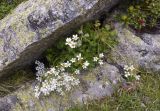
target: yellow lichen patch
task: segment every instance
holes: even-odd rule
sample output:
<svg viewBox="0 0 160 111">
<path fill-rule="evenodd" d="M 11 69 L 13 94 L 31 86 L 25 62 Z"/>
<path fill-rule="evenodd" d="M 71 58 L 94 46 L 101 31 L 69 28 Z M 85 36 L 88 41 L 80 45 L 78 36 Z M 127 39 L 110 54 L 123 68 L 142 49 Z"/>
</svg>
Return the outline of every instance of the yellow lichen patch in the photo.
<svg viewBox="0 0 160 111">
<path fill-rule="evenodd" d="M 89 73 L 83 76 L 83 80 L 88 81 L 95 81 L 96 79 L 96 74 L 95 73 L 90 71 Z"/>
<path fill-rule="evenodd" d="M 126 38 L 127 39 L 129 39 L 127 40 L 134 44 L 138 45 L 142 45 L 142 41 L 139 37 L 135 36 L 132 32 L 126 29 L 124 29 L 123 32 Z"/>
<path fill-rule="evenodd" d="M 60 104 L 64 106 L 65 108 L 65 106 L 68 107 L 69 101 L 69 96 L 70 98 L 69 94 L 71 93 L 66 93 L 65 95 L 61 96 L 54 93 L 53 93 L 48 96 L 43 97 L 39 98 L 40 99 L 35 98 L 33 89 L 31 88 L 27 89 L 19 90 L 20 91 L 16 92 L 16 94 L 18 97 L 20 101 L 20 103 L 17 103 L 15 107 L 14 106 L 13 111 L 21 111 L 22 109 L 26 111 L 30 111 L 31 108 L 32 110 L 32 108 L 36 110 L 37 111 L 46 111 L 50 109 L 58 110 L 58 109 L 60 105 Z M 33 105 L 33 108 L 30 104 L 31 101 Z"/>
</svg>

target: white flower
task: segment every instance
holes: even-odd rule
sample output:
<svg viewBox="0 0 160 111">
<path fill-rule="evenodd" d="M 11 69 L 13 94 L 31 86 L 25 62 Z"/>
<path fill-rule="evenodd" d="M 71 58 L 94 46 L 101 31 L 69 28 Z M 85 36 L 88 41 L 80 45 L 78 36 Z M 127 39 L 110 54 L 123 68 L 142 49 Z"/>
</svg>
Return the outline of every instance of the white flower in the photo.
<svg viewBox="0 0 160 111">
<path fill-rule="evenodd" d="M 42 82 L 42 78 L 39 76 L 37 76 L 36 79 L 40 82 Z"/>
<path fill-rule="evenodd" d="M 40 92 L 35 92 L 35 97 L 38 98 L 39 98 L 40 94 Z"/>
<path fill-rule="evenodd" d="M 80 40 L 78 40 L 77 43 L 77 47 L 80 47 L 82 45 L 82 41 Z"/>
<path fill-rule="evenodd" d="M 71 38 L 67 38 L 66 41 L 66 45 L 67 45 L 71 44 L 72 40 Z"/>
<path fill-rule="evenodd" d="M 88 37 L 89 37 L 89 34 L 87 33 L 83 36 Z"/>
<path fill-rule="evenodd" d="M 51 74 L 52 73 L 55 73 L 56 69 L 54 67 L 50 69 Z"/>
<path fill-rule="evenodd" d="M 81 55 L 81 53 L 76 56 L 78 60 L 82 60 L 83 58 Z"/>
<path fill-rule="evenodd" d="M 71 66 L 71 64 L 68 60 L 65 64 L 64 62 L 64 67 L 66 68 Z"/>
<path fill-rule="evenodd" d="M 97 62 L 101 65 L 102 65 L 104 64 L 103 60 L 99 60 L 99 62 Z"/>
<path fill-rule="evenodd" d="M 59 69 L 61 72 L 65 71 L 65 68 L 64 67 L 60 67 Z"/>
<path fill-rule="evenodd" d="M 103 58 L 104 56 L 103 52 L 102 54 L 101 52 L 99 55 L 100 58 Z"/>
<path fill-rule="evenodd" d="M 140 75 L 136 75 L 135 78 L 136 80 L 140 80 Z"/>
<path fill-rule="evenodd" d="M 80 74 L 80 70 L 76 69 L 75 74 Z"/>
<path fill-rule="evenodd" d="M 81 30 L 78 31 L 79 34 L 83 34 L 83 31 Z"/>
<path fill-rule="evenodd" d="M 97 62 L 99 58 L 98 57 L 94 57 L 93 60 L 93 61 Z"/>
<path fill-rule="evenodd" d="M 76 62 L 76 58 L 72 58 L 70 61 L 73 63 Z"/>
<path fill-rule="evenodd" d="M 80 39 L 79 38 L 77 34 L 72 36 L 74 37 L 72 39 L 76 41 L 76 40 Z"/>
<path fill-rule="evenodd" d="M 35 93 L 35 97 L 38 98 L 39 98 L 41 92 L 38 90 L 40 90 L 38 86 L 35 86 L 35 90 L 34 88 Z"/>
<path fill-rule="evenodd" d="M 132 71 L 135 69 L 133 65 L 132 65 L 128 68 Z"/>
<path fill-rule="evenodd" d="M 66 43 L 64 44 L 69 45 L 70 48 L 76 48 L 77 45 L 78 47 L 78 43 L 74 41 L 78 40 L 79 36 L 78 38 L 78 35 L 73 35 L 73 42 L 71 38 L 67 38 L 66 41 Z"/>
<path fill-rule="evenodd" d="M 69 45 L 71 48 L 76 48 L 77 43 L 72 41 Z"/>
<path fill-rule="evenodd" d="M 82 69 L 86 69 L 89 65 L 89 62 L 87 60 L 86 62 L 84 62 L 82 67 L 84 68 Z"/>
<path fill-rule="evenodd" d="M 125 65 L 124 68 L 124 70 L 128 71 L 129 70 L 129 66 L 127 65 Z"/>
<path fill-rule="evenodd" d="M 72 85 L 78 85 L 80 83 L 79 79 L 75 79 L 73 83 L 75 83 Z"/>
<path fill-rule="evenodd" d="M 36 60 L 35 63 L 36 64 L 38 65 L 36 68 L 37 71 L 36 76 L 42 76 L 45 72 L 45 68 L 44 64 Z"/>
<path fill-rule="evenodd" d="M 126 74 L 124 76 L 127 78 L 130 76 Z"/>
</svg>

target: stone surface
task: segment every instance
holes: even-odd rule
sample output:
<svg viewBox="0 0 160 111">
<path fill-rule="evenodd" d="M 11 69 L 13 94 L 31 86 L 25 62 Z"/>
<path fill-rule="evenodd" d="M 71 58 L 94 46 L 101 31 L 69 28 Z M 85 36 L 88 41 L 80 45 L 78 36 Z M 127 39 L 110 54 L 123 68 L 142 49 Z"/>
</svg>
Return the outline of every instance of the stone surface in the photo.
<svg viewBox="0 0 160 111">
<path fill-rule="evenodd" d="M 68 108 L 77 104 L 85 104 L 89 101 L 97 99 L 100 99 L 106 96 L 110 96 L 113 92 L 116 85 L 117 86 L 119 82 L 119 81 L 124 82 L 121 76 L 123 72 L 123 66 L 126 65 L 134 65 L 136 68 L 141 67 L 149 71 L 159 72 L 160 70 L 160 34 L 145 34 L 137 36 L 136 34 L 128 29 L 127 29 L 120 24 L 119 23 L 115 23 L 115 27 L 117 31 L 117 39 L 119 43 L 116 47 L 112 49 L 111 54 L 110 52 L 111 57 L 108 56 L 110 55 L 106 55 L 107 63 L 100 67 L 98 67 L 82 74 L 79 77 L 82 83 L 78 86 L 80 87 L 75 88 L 69 93 L 62 97 L 55 94 L 54 93 L 47 97 L 42 97 L 38 100 L 39 99 L 34 98 L 34 93 L 33 91 L 34 87 L 34 83 L 31 85 L 29 84 L 25 86 L 25 87 L 18 90 L 14 93 L 6 97 L 0 99 L 0 110 L 8 111 L 11 110 L 20 111 L 18 110 L 35 111 L 39 110 L 50 111 L 59 111 L 59 110 L 63 111 Z"/>
<path fill-rule="evenodd" d="M 112 50 L 112 58 L 114 61 L 114 63 L 119 65 L 123 67 L 125 65 L 133 65 L 138 68 L 138 67 L 142 68 L 151 72 L 160 72 L 160 34 L 148 34 L 146 33 L 141 35 L 137 35 L 129 30 L 125 28 L 121 25 L 117 23 L 115 26 L 118 33 L 118 38 L 119 45 Z"/>
<path fill-rule="evenodd" d="M 104 10 L 107 11 L 113 6 L 120 0 L 29 0 L 22 3 L 10 14 L 0 21 L 0 76 L 8 74 L 19 68 L 24 67 L 32 62 L 39 57 L 41 53 L 49 47 L 54 44 L 55 39 L 66 33 L 70 32 L 74 28 L 75 28 L 85 22 L 91 20 L 96 19 Z"/>
<path fill-rule="evenodd" d="M 118 69 L 114 66 L 107 63 L 105 63 L 105 64 L 90 71 L 86 71 L 80 75 L 79 76 L 81 83 L 78 87 L 74 88 L 73 89 L 70 93 L 67 93 L 63 96 L 59 96 L 54 93 L 47 97 L 48 96 L 39 98 L 41 99 L 36 99 L 34 96 L 34 91 L 33 93 L 35 83 L 26 85 L 25 87 L 20 89 L 13 94 L 9 96 L 0 99 L 0 109 L 3 111 L 8 111 L 12 110 L 17 111 L 23 111 L 21 110 L 28 111 L 64 111 L 68 108 L 77 104 L 86 104 L 87 102 L 92 100 L 104 98 L 105 96 L 109 96 L 113 93 L 114 89 L 122 79 Z"/>
</svg>

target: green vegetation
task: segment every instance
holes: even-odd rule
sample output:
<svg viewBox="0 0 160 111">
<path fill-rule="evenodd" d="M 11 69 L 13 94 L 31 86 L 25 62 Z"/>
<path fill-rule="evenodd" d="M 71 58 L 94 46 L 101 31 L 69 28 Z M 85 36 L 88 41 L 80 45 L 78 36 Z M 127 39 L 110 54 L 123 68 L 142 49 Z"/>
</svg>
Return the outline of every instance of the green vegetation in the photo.
<svg viewBox="0 0 160 111">
<path fill-rule="evenodd" d="M 52 92 L 58 92 L 58 94 L 63 95 L 68 91 L 70 91 L 72 87 L 77 86 L 80 82 L 78 77 L 76 76 L 79 74 L 83 71 L 88 69 L 93 68 L 97 65 L 103 65 L 104 63 L 104 55 L 105 53 L 110 51 L 117 43 L 116 38 L 116 31 L 109 25 L 104 26 L 106 27 L 101 27 L 101 23 L 97 20 L 95 24 L 91 23 L 89 23 L 84 26 L 82 26 L 78 33 L 72 35 L 72 37 L 63 38 L 59 39 L 53 48 L 49 49 L 45 52 L 45 55 L 49 63 L 49 67 L 48 69 L 44 68 L 44 64 L 38 61 L 34 62 L 37 64 L 36 70 L 37 70 L 36 76 L 37 74 L 37 79 L 39 82 L 35 88 L 35 96 L 38 97 L 41 95 L 48 95 Z M 52 89 L 47 88 L 52 87 L 53 83 L 58 85 L 56 87 Z M 47 90 L 40 90 L 42 89 L 49 89 Z M 47 86 L 44 84 L 48 84 Z"/>
<path fill-rule="evenodd" d="M 25 0 L 1 0 L 0 3 L 0 19 L 4 18 L 7 14 L 11 12 L 11 10 L 13 10 L 16 6 L 24 1 L 27 1 Z M 12 2 L 9 2 L 10 1 Z"/>
<path fill-rule="evenodd" d="M 131 26 L 135 28 L 136 29 L 151 28 L 155 27 L 154 28 L 159 26 L 160 12 L 160 0 L 136 0 L 132 2 L 129 7 L 126 13 L 121 16 L 121 20 L 125 22 L 126 24 Z"/>
<path fill-rule="evenodd" d="M 34 75 L 32 71 L 28 70 L 21 70 L 17 72 L 9 77 L 1 78 L 0 87 L 0 97 L 3 96 L 4 96 L 12 92 L 21 86 L 22 84 L 27 82 L 33 80 L 34 76 L 32 75 Z"/>
<path fill-rule="evenodd" d="M 141 80 L 140 82 L 136 82 L 131 84 L 126 87 L 122 86 L 116 93 L 114 93 L 112 97 L 108 97 L 103 99 L 104 100 L 96 101 L 95 101 L 83 106 L 77 106 L 69 109 L 68 111 L 159 111 L 160 109 L 160 75 L 158 74 L 149 74 L 145 73 L 147 74 L 141 74 Z"/>
<path fill-rule="evenodd" d="M 52 48 L 47 50 L 45 54 L 48 61 L 51 66 L 57 66 L 61 64 L 59 63 L 63 63 L 66 62 L 79 54 L 80 54 L 83 56 L 83 60 L 87 60 L 90 64 L 89 67 L 94 67 L 96 64 L 94 60 L 93 62 L 93 57 L 99 57 L 97 56 L 101 53 L 104 53 L 109 51 L 117 44 L 116 37 L 116 31 L 109 25 L 104 26 L 106 27 L 101 27 L 99 21 L 95 21 L 97 22 L 95 24 L 91 23 L 89 23 L 85 25 L 79 30 L 77 36 L 78 34 L 79 39 L 77 43 L 79 46 L 75 48 L 72 48 L 66 45 L 66 43 L 65 43 L 67 39 L 66 38 L 58 40 L 57 44 Z M 66 71 L 68 71 L 72 73 L 77 69 L 81 70 L 82 69 L 81 64 L 82 66 L 83 61 L 80 61 L 76 63 L 71 67 Z M 75 36 L 74 34 L 73 36 Z"/>
</svg>

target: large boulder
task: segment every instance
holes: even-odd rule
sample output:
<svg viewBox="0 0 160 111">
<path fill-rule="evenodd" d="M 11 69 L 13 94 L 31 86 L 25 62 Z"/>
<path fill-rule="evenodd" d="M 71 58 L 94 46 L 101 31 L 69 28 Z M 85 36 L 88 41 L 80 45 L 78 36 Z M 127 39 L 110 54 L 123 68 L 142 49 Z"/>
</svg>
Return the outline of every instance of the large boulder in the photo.
<svg viewBox="0 0 160 111">
<path fill-rule="evenodd" d="M 33 61 L 38 57 L 39 57 L 41 53 L 49 47 L 54 44 L 55 39 L 75 28 L 85 22 L 90 20 L 95 19 L 104 11 L 107 11 L 121 0 L 29 0 L 24 2 L 17 7 L 13 12 L 0 21 L 0 76 L 8 74 L 16 69 L 24 67 L 29 64 Z"/>
</svg>

